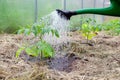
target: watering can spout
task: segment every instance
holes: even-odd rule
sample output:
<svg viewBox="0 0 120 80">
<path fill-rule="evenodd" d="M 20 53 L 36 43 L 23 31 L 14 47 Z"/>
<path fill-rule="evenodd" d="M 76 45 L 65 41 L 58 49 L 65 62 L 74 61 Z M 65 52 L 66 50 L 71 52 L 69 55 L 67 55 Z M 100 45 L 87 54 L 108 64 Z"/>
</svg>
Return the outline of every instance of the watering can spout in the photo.
<svg viewBox="0 0 120 80">
<path fill-rule="evenodd" d="M 71 16 L 78 14 L 77 13 L 73 11 L 65 11 L 58 9 L 56 9 L 56 10 L 58 14 L 59 15 L 61 15 L 59 16 L 68 20 L 70 20 Z"/>
</svg>

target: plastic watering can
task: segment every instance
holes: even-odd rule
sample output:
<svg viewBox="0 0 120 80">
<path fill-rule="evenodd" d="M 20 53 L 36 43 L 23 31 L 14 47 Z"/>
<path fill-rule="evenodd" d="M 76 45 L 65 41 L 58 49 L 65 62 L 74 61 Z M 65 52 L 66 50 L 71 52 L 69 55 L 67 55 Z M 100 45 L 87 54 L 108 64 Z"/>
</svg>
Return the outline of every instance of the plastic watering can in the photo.
<svg viewBox="0 0 120 80">
<path fill-rule="evenodd" d="M 94 8 L 82 9 L 74 11 L 64 11 L 57 9 L 56 8 L 57 13 L 61 16 L 60 17 L 64 18 L 62 17 L 66 18 L 64 19 L 70 20 L 71 17 L 76 15 L 83 14 L 97 14 L 102 15 L 113 16 L 120 17 L 120 0 L 110 0 L 110 6 L 105 8 Z"/>
</svg>

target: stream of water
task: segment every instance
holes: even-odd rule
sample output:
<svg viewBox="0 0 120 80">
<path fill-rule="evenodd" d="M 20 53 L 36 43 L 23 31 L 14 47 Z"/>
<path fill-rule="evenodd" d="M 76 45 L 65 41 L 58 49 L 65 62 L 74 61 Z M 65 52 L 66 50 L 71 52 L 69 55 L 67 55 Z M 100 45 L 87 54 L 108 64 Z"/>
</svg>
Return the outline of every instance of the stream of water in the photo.
<svg viewBox="0 0 120 80">
<path fill-rule="evenodd" d="M 68 41 L 67 37 L 67 33 L 69 30 L 69 21 L 65 19 L 60 17 L 60 15 L 58 15 L 57 11 L 53 11 L 52 13 L 42 18 L 48 22 L 47 24 L 50 24 L 48 25 L 54 29 L 58 30 L 58 31 L 60 35 L 59 39 L 58 37 L 57 39 L 54 35 L 53 37 L 52 34 L 49 34 L 48 36 L 48 34 L 44 36 L 44 39 L 48 42 L 52 44 L 58 44 L 62 42 L 64 42 L 64 43 Z"/>
</svg>

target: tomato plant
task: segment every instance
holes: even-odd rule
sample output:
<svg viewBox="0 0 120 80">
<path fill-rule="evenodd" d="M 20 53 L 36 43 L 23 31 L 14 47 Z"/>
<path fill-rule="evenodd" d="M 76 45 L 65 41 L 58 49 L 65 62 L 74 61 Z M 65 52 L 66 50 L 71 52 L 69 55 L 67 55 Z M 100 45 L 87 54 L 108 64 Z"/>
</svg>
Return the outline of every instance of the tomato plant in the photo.
<svg viewBox="0 0 120 80">
<path fill-rule="evenodd" d="M 57 30 L 50 27 L 46 25 L 46 22 L 45 24 L 42 20 L 39 24 L 33 24 L 33 26 L 31 26 L 27 25 L 26 27 L 22 27 L 22 28 L 18 30 L 18 34 L 19 34 L 23 33 L 27 36 L 31 34 L 32 34 L 36 37 L 34 38 L 39 37 L 39 41 L 35 42 L 34 44 L 30 44 L 26 46 L 26 45 L 23 46 L 18 49 L 16 53 L 16 57 L 20 57 L 19 56 L 22 51 L 24 51 L 29 55 L 36 57 L 40 56 L 42 58 L 47 58 L 55 56 L 54 55 L 54 49 L 48 42 L 43 39 L 43 36 L 46 34 L 50 34 L 50 33 L 54 36 L 59 37 L 59 34 Z"/>
<path fill-rule="evenodd" d="M 92 39 L 92 38 L 98 34 L 96 33 L 102 29 L 97 25 L 96 26 L 96 21 L 94 19 L 88 18 L 86 20 L 85 18 L 82 22 L 82 26 L 80 31 L 81 31 L 83 36 L 87 39 L 87 41 Z"/>
</svg>

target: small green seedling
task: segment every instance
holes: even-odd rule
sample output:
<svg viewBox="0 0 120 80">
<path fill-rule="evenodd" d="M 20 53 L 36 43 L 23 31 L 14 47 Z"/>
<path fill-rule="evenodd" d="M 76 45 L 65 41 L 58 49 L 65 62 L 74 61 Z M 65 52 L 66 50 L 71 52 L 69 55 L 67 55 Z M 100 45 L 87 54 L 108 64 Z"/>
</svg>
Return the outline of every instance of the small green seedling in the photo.
<svg viewBox="0 0 120 80">
<path fill-rule="evenodd" d="M 88 41 L 89 40 L 90 40 L 95 36 L 97 35 L 98 31 L 100 31 L 100 28 L 96 25 L 96 21 L 90 18 L 83 20 L 81 30 L 79 31 L 81 31 L 83 36 L 87 39 L 87 43 Z"/>
</svg>

